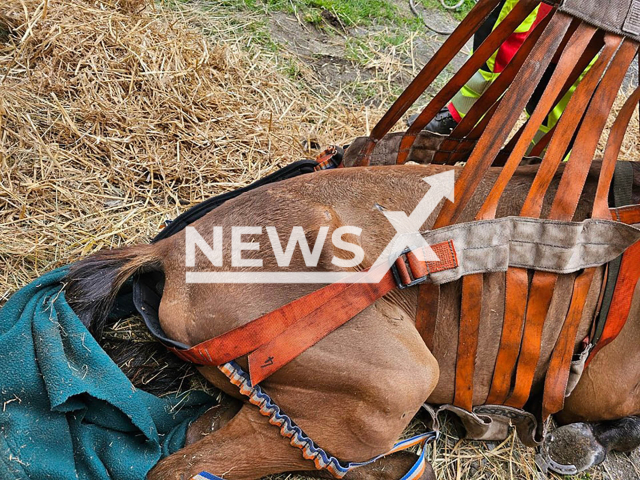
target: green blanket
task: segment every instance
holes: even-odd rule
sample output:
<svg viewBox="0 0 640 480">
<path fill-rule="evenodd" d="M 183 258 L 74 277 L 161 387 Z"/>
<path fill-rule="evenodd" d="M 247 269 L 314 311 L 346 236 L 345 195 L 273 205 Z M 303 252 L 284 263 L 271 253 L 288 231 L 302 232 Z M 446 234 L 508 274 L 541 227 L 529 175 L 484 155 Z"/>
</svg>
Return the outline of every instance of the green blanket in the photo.
<svg viewBox="0 0 640 480">
<path fill-rule="evenodd" d="M 163 457 L 183 447 L 188 424 L 213 404 L 213 398 L 201 392 L 190 392 L 187 396 L 159 398 L 135 388 L 117 366 L 100 347 L 66 302 L 60 281 L 66 272 L 65 268 L 50 272 L 16 293 L 0 311 L 0 479 L 131 479 L 140 480 Z"/>
</svg>

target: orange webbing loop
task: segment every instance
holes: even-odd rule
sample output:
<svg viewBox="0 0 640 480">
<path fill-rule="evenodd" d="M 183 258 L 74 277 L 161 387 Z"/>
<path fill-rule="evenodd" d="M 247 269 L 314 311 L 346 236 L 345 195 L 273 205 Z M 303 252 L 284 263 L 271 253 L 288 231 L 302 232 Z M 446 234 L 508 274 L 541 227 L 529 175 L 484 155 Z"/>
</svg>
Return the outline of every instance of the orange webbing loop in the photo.
<svg viewBox="0 0 640 480">
<path fill-rule="evenodd" d="M 451 61 L 484 22 L 493 10 L 500 2 L 500 0 L 480 0 L 424 67 L 398 98 L 373 129 L 368 140 L 357 155 L 355 166 L 365 166 L 369 164 L 371 154 L 379 140 L 386 135 Z"/>
<path fill-rule="evenodd" d="M 502 44 L 539 4 L 539 0 L 520 0 L 504 20 L 497 26 L 463 66 L 453 77 L 436 95 L 418 116 L 402 137 L 398 153 L 397 164 L 404 164 L 412 146 L 417 136 L 438 112 L 467 82 L 486 62 Z"/>
<path fill-rule="evenodd" d="M 549 218 L 559 220 L 572 220 L 586 180 L 600 136 L 605 127 L 608 116 L 628 68 L 636 54 L 638 47 L 634 42 L 624 41 L 594 94 L 575 142 L 571 157 L 564 170 L 551 210 Z M 507 405 L 522 408 L 528 398 L 539 358 L 542 338 L 542 331 L 552 298 L 558 275 L 545 272 L 534 272 L 527 309 L 524 337 L 526 341 L 522 348 L 516 372 L 516 379 L 513 392 L 507 401 Z M 576 282 L 580 290 L 574 294 L 568 319 L 579 323 L 584 302 L 580 303 L 581 298 L 588 292 L 593 274 L 587 270 L 580 275 L 585 277 Z M 563 326 L 570 332 L 576 325 Z M 535 205 L 542 205 L 542 199 L 537 199 Z"/>
</svg>

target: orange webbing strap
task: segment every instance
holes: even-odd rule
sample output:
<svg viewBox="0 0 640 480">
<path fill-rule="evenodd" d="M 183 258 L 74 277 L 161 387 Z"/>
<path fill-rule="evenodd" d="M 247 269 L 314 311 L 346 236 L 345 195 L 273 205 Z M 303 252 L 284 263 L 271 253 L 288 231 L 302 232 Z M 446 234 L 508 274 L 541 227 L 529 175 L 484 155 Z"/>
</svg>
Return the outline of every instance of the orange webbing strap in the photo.
<svg viewBox="0 0 640 480">
<path fill-rule="evenodd" d="M 619 273 L 614 292 L 610 308 L 602 335 L 599 341 L 594 347 L 590 354 L 585 366 L 585 369 L 601 349 L 611 343 L 621 332 L 628 318 L 630 311 L 633 298 L 640 276 L 640 241 L 629 248 L 623 255 Z"/>
<path fill-rule="evenodd" d="M 439 228 L 455 222 L 500 150 L 517 119 L 512 115 L 512 111 L 521 111 L 533 93 L 555 53 L 571 23 L 571 18 L 565 15 L 559 14 L 553 17 L 542 36 L 540 41 L 532 51 L 527 61 L 515 77 L 513 87 L 507 92 L 489 123 L 487 128 L 470 157 L 456 184 L 456 203 L 443 206 L 433 228 Z M 481 302 L 483 274 L 466 276 L 463 280 L 463 294 L 461 307 L 454 405 L 471 411 L 473 397 L 473 379 L 478 341 L 477 334 L 481 312 Z M 480 292 L 478 296 L 472 294 Z"/>
<path fill-rule="evenodd" d="M 563 115 L 555 128 L 555 133 L 551 140 L 548 151 L 539 168 L 521 212 L 521 216 L 539 217 L 542 206 L 542 201 L 555 173 L 563 158 L 575 131 L 580 123 L 584 112 L 603 73 L 621 41 L 611 37 L 607 39 L 607 45 L 594 65 L 575 91 Z M 501 358 L 500 369 L 492 385 L 489 397 L 494 404 L 504 404 L 511 389 L 511 380 L 522 345 L 521 339 L 525 321 L 529 284 L 527 269 L 509 268 L 506 274 L 506 307 L 503 321 L 510 333 L 501 344 L 500 349 L 506 349 Z M 531 339 L 534 343 L 537 339 L 530 336 L 532 332 L 542 331 L 542 326 L 528 322 L 527 345 Z"/>
<path fill-rule="evenodd" d="M 546 148 L 549 144 L 555 133 L 556 125 L 548 132 L 542 137 L 530 152 L 530 156 L 535 157 L 540 157 Z"/>
<path fill-rule="evenodd" d="M 365 273 L 367 278 L 356 278 L 352 284 L 348 277 L 344 283 L 330 284 L 283 306 L 244 325 L 185 350 L 169 348 L 178 356 L 184 360 L 203 365 L 217 366 L 249 354 L 250 374 L 255 385 L 376 301 L 393 289 L 427 281 L 430 274 L 459 267 L 453 243 L 449 241 L 430 246 L 438 256 L 439 261 L 429 261 L 411 252 L 401 255 L 390 270 L 388 264 L 380 264 Z M 381 274 L 383 279 L 377 283 L 366 283 L 367 279 L 374 280 Z"/>
<path fill-rule="evenodd" d="M 355 162 L 355 166 L 364 166 L 369 164 L 370 156 L 378 141 L 386 135 L 451 61 L 484 22 L 501 0 L 480 0 L 438 50 L 380 120 L 373 129 L 367 142 L 358 154 Z"/>
<path fill-rule="evenodd" d="M 572 20 L 569 16 L 562 14 L 555 14 L 529 58 L 514 80 L 513 84 L 500 103 L 486 130 L 478 142 L 467 163 L 456 182 L 455 195 L 455 203 L 448 203 L 444 205 L 434 225 L 434 229 L 454 223 L 460 218 L 461 214 L 507 139 L 518 118 L 512 113 L 522 111 L 535 90 Z"/>
<path fill-rule="evenodd" d="M 316 308 L 310 313 L 296 322 L 281 333 L 248 355 L 249 371 L 253 386 L 256 385 L 285 365 L 333 331 L 348 321 L 398 286 L 390 270 L 379 283 L 362 283 L 350 284 L 347 288 L 327 302 L 322 303 L 310 301 Z M 372 270 L 368 273 L 375 277 L 376 271 Z M 382 267 L 388 268 L 386 264 Z"/>
<path fill-rule="evenodd" d="M 443 142 L 436 153 L 432 163 L 440 164 L 449 163 L 450 152 L 457 148 L 462 140 L 466 138 L 480 121 L 491 117 L 497 108 L 496 103 L 511 85 L 513 80 L 536 44 L 552 17 L 554 12 L 550 12 L 535 28 L 527 38 L 509 63 L 499 76 L 479 98 L 457 126 Z"/>
<path fill-rule="evenodd" d="M 184 360 L 203 365 L 210 365 L 217 366 L 236 359 L 251 352 L 281 333 L 287 328 L 301 318 L 309 314 L 320 304 L 324 303 L 343 291 L 348 287 L 348 283 L 335 283 L 315 291 L 258 318 L 250 322 L 211 339 L 200 343 L 186 350 L 172 349 L 176 355 Z"/>
<path fill-rule="evenodd" d="M 434 339 L 439 311 L 440 293 L 440 286 L 426 282 L 418 287 L 418 300 L 416 316 L 416 328 L 420 334 L 428 349 L 433 353 L 434 349 Z"/>
<path fill-rule="evenodd" d="M 623 79 L 639 47 L 634 42 L 624 41 L 594 94 L 575 142 L 570 159 L 564 170 L 558 189 L 551 208 L 550 219 L 570 221 L 573 217 L 583 189 L 601 135 Z M 513 407 L 522 408 L 529 397 L 530 392 L 541 349 L 542 331 L 558 276 L 557 274 L 536 271 L 533 275 L 527 310 L 524 336 L 525 340 L 518 362 L 514 389 L 506 404 Z M 579 291 L 574 293 L 567 320 L 579 323 L 584 303 L 581 299 L 586 298 L 593 274 L 589 269 L 581 274 L 584 278 L 575 281 Z M 574 329 L 574 325 L 566 325 L 562 328 Z"/>
<path fill-rule="evenodd" d="M 564 406 L 565 395 L 577 332 L 582 316 L 582 309 L 595 274 L 596 268 L 591 268 L 584 271 L 576 280 L 568 316 L 552 355 L 545 380 L 542 409 L 543 419 L 561 410 Z M 612 213 L 608 206 L 608 198 L 616 164 L 624 137 L 636 106 L 640 100 L 640 87 L 629 98 L 621 110 L 611 130 L 604 156 L 593 208 L 592 218 L 603 219 L 611 218 Z M 640 254 L 633 245 L 624 255 L 632 259 L 630 267 L 629 261 L 625 262 L 624 278 L 619 285 L 622 293 L 618 293 L 618 281 L 615 292 L 631 299 L 640 273 Z M 607 316 L 606 322 L 608 326 L 610 321 L 613 326 L 609 331 L 605 344 L 610 343 L 619 333 L 628 318 L 631 301 L 622 300 L 622 308 L 616 311 L 614 317 Z M 600 341 L 590 356 L 591 359 L 595 351 L 603 347 Z"/>
<path fill-rule="evenodd" d="M 611 208 L 610 210 L 613 220 L 628 224 L 640 224 L 640 205 L 630 205 L 626 206 L 617 208 Z"/>
<path fill-rule="evenodd" d="M 299 355 L 381 298 L 387 293 L 400 285 L 403 288 L 425 281 L 430 274 L 456 268 L 458 263 L 453 243 L 449 241 L 431 247 L 438 257 L 439 261 L 426 261 L 421 250 L 401 255 L 394 263 L 394 271 L 387 271 L 380 283 L 357 283 L 349 285 L 345 290 L 328 301 L 317 306 L 315 310 L 292 325 L 283 332 L 251 353 L 248 358 L 250 375 L 254 385 L 260 382 L 288 363 Z M 367 274 L 374 278 L 379 271 L 386 271 L 389 265 L 383 264 L 371 269 Z"/>
<path fill-rule="evenodd" d="M 412 146 L 417 136 L 432 119 L 486 62 L 502 44 L 539 4 L 539 0 L 520 0 L 502 23 L 498 25 L 457 73 L 453 77 L 436 95 L 417 117 L 414 122 L 405 133 L 401 140 L 396 164 L 405 164 Z"/>
<path fill-rule="evenodd" d="M 476 217 L 477 220 L 495 218 L 498 203 L 527 149 L 557 98 L 567 79 L 571 75 L 575 65 L 582 57 L 595 32 L 595 28 L 582 23 L 572 36 L 564 50 L 550 81 L 530 119 L 524 127 L 521 135 L 508 158 L 497 180 Z M 526 304 L 527 292 L 525 288 L 506 292 L 506 310 L 516 309 L 515 315 L 510 310 L 504 317 L 501 340 L 489 396 L 486 402 L 490 404 L 498 404 L 504 401 L 509 391 L 513 367 L 517 358 L 521 341 L 523 317 L 516 314 Z"/>
<path fill-rule="evenodd" d="M 569 90 L 576 82 L 596 56 L 603 47 L 604 31 L 599 30 L 593 37 L 588 47 L 585 51 L 580 59 L 576 64 L 573 71 L 567 80 L 552 107 L 553 109 Z M 529 155 L 533 157 L 540 156 L 549 143 L 555 131 L 555 126 L 538 141 L 532 150 Z M 526 125 L 526 122 L 505 147 L 506 152 L 511 152 L 519 139 Z M 499 164 L 494 162 L 494 166 L 501 166 L 504 164 Z M 551 112 L 551 108 L 547 115 Z"/>
</svg>

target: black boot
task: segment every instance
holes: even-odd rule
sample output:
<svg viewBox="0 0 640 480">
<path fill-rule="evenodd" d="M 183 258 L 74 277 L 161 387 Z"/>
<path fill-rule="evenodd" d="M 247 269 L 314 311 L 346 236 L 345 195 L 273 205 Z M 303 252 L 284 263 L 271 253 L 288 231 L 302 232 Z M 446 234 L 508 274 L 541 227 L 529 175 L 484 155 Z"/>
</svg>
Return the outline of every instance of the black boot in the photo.
<svg viewBox="0 0 640 480">
<path fill-rule="evenodd" d="M 447 106 L 445 106 L 435 116 L 424 129 L 435 133 L 449 135 L 458 124 L 451 114 Z M 407 121 L 408 126 L 411 126 L 415 121 L 419 114 L 411 115 Z"/>
</svg>

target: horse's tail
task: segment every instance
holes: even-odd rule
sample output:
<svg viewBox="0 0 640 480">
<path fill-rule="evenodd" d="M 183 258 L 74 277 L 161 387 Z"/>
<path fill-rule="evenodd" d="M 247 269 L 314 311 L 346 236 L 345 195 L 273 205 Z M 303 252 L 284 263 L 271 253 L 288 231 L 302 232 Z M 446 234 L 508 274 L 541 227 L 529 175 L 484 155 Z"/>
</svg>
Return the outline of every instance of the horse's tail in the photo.
<svg viewBox="0 0 640 480">
<path fill-rule="evenodd" d="M 158 270 L 162 268 L 162 259 L 161 244 L 148 244 L 99 252 L 71 265 L 65 279 L 65 296 L 71 307 L 96 338 L 100 338 L 108 316 L 115 302 L 117 293 L 129 277 L 139 272 Z"/>
</svg>

